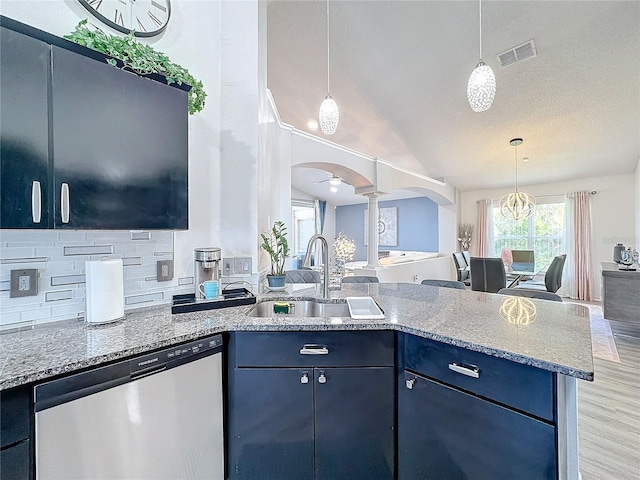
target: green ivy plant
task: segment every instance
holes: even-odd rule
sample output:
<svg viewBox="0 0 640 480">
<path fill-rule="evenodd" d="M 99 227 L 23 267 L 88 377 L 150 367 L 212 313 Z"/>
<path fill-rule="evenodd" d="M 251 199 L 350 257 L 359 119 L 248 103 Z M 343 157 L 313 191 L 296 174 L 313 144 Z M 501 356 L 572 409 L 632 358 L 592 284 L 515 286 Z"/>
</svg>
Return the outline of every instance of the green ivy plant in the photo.
<svg viewBox="0 0 640 480">
<path fill-rule="evenodd" d="M 63 38 L 113 57 L 107 59 L 107 63 L 117 67 L 117 59 L 123 63 L 123 69 L 127 68 L 139 74 L 157 73 L 165 76 L 168 84 L 176 83 L 180 85 L 184 83 L 192 87 L 188 93 L 188 108 L 191 115 L 204 109 L 206 95 L 201 81 L 197 80 L 183 67 L 174 63 L 164 54 L 155 50 L 150 46 L 136 41 L 132 31 L 127 37 L 119 37 L 110 35 L 97 28 L 89 29 L 87 19 L 80 21 L 73 32 Z"/>
</svg>

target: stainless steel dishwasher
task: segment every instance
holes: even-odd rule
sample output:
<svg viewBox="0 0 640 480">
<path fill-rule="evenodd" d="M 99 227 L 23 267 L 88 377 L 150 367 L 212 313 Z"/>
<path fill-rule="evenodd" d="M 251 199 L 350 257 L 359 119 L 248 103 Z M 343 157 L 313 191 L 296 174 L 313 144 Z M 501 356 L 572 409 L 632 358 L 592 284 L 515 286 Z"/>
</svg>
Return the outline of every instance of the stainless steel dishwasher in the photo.
<svg viewBox="0 0 640 480">
<path fill-rule="evenodd" d="M 222 337 L 217 335 L 49 382 L 35 387 L 36 478 L 41 480 L 102 479 L 191 479 L 224 480 L 222 370 Z"/>
</svg>

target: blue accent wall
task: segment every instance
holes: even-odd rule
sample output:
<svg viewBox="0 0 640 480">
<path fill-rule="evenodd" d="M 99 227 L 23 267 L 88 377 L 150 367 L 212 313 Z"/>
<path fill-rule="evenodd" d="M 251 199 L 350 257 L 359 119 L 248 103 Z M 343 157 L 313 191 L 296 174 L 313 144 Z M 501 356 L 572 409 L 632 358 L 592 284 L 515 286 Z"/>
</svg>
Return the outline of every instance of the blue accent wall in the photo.
<svg viewBox="0 0 640 480">
<path fill-rule="evenodd" d="M 434 252 L 439 251 L 438 212 L 438 205 L 426 196 L 408 199 L 385 201 L 379 201 L 379 208 L 390 207 L 397 207 L 398 227 L 398 245 L 394 247 L 380 246 L 379 250 L 427 251 Z M 366 247 L 364 243 L 364 212 L 368 207 L 367 203 L 362 204 L 339 206 L 335 209 L 336 237 L 341 230 L 345 235 L 354 240 L 356 244 L 356 251 L 353 260 L 366 260 Z"/>
</svg>

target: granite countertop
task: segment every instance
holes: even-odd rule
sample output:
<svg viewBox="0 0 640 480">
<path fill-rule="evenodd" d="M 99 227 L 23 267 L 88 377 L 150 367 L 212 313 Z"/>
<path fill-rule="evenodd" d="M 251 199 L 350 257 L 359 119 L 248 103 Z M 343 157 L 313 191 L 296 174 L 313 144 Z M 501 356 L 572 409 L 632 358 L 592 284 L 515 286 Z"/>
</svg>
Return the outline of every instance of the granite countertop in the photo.
<svg viewBox="0 0 640 480">
<path fill-rule="evenodd" d="M 104 326 L 86 326 L 82 321 L 72 320 L 40 325 L 34 328 L 0 335 L 0 390 L 44 379 L 217 333 L 231 331 L 398 330 L 584 380 L 593 380 L 593 364 L 589 310 L 580 305 L 410 284 L 381 283 L 377 284 L 344 284 L 341 290 L 331 292 L 331 302 L 339 302 L 350 296 L 372 296 L 386 314 L 384 320 L 356 320 L 349 318 L 287 317 L 255 318 L 244 315 L 253 305 L 173 315 L 169 305 L 129 311 L 125 320 Z M 281 299 L 297 300 L 321 297 L 319 288 L 291 284 L 285 292 L 258 295 L 257 301 Z"/>
</svg>

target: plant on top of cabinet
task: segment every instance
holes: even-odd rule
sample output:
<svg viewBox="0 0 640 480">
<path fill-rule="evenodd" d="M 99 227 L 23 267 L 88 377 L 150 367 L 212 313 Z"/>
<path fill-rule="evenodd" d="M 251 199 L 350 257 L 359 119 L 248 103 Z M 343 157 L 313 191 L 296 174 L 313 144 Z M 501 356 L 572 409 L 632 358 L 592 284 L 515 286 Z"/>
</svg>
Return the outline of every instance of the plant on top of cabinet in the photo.
<svg viewBox="0 0 640 480">
<path fill-rule="evenodd" d="M 261 247 L 266 251 L 270 258 L 271 264 L 271 274 L 267 275 L 268 282 L 270 287 L 284 287 L 285 272 L 284 268 L 285 260 L 289 255 L 289 249 L 288 242 L 286 238 L 287 233 L 285 225 L 283 221 L 276 221 L 269 232 L 261 233 L 262 242 Z"/>
<path fill-rule="evenodd" d="M 167 83 L 187 84 L 192 87 L 188 92 L 188 102 L 189 114 L 193 115 L 204 108 L 206 95 L 202 82 L 194 78 L 186 68 L 172 62 L 165 54 L 135 40 L 133 31 L 124 38 L 110 35 L 97 28 L 89 30 L 86 19 L 78 23 L 74 31 L 63 38 L 113 57 L 106 60 L 108 64 L 118 67 L 116 59 L 122 62 L 122 70 L 127 68 L 139 74 L 157 73 L 166 77 Z"/>
</svg>

